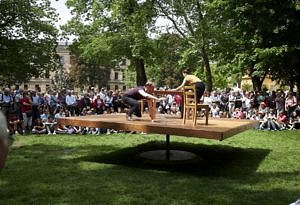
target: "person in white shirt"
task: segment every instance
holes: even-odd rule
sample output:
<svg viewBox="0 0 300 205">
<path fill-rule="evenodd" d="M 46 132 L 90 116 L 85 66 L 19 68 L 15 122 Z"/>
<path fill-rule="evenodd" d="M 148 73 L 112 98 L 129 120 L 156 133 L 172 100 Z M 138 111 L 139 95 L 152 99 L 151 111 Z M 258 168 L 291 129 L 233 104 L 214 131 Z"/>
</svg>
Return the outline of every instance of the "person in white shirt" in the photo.
<svg viewBox="0 0 300 205">
<path fill-rule="evenodd" d="M 75 114 L 75 107 L 77 106 L 77 102 L 76 97 L 75 95 L 72 95 L 71 91 L 68 91 L 68 94 L 66 96 L 66 102 L 67 108 L 70 112 L 72 116 L 73 115 Z"/>
</svg>

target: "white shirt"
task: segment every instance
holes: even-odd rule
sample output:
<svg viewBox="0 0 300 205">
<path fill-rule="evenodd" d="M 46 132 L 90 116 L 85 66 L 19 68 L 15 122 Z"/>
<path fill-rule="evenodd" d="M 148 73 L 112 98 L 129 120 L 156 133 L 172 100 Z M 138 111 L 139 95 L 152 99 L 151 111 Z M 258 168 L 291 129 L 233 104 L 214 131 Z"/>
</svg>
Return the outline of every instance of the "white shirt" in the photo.
<svg viewBox="0 0 300 205">
<path fill-rule="evenodd" d="M 76 99 L 74 95 L 67 95 L 66 98 L 66 104 L 68 105 L 72 105 L 76 103 Z"/>
</svg>

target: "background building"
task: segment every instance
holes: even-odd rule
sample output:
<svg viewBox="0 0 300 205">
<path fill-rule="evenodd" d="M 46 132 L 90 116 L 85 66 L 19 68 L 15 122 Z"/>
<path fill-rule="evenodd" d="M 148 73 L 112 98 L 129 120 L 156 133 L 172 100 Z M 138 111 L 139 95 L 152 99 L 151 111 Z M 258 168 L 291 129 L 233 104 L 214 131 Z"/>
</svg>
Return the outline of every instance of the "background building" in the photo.
<svg viewBox="0 0 300 205">
<path fill-rule="evenodd" d="M 61 78 L 57 80 L 63 81 L 65 80 L 61 74 L 60 76 L 60 71 L 55 72 L 57 73 L 53 72 L 50 73 L 43 78 L 32 78 L 28 83 L 24 83 L 18 86 L 21 87 L 19 88 L 34 90 L 40 90 L 41 92 L 45 92 L 50 89 L 52 89 L 56 87 L 54 79 L 55 75 Z M 129 62 L 128 61 L 124 59 L 123 61 L 119 63 L 119 65 L 114 68 L 113 67 L 110 71 L 109 79 L 107 85 L 107 89 L 112 90 L 125 90 L 126 88 L 124 80 L 124 72 L 127 68 Z M 69 44 L 60 42 L 57 47 L 56 51 L 57 53 L 60 57 L 60 61 L 64 73 L 69 73 L 72 66 L 72 55 L 71 57 L 70 52 L 68 49 Z M 79 87 L 74 89 L 75 90 L 80 91 Z"/>
</svg>

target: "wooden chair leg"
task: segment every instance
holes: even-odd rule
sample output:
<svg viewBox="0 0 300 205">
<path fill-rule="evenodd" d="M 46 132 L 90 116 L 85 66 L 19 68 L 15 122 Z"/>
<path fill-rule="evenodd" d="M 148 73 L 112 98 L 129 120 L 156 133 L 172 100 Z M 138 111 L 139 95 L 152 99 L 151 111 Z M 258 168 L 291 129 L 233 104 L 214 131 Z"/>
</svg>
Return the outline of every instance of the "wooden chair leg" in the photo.
<svg viewBox="0 0 300 205">
<path fill-rule="evenodd" d="M 186 122 L 186 108 L 184 106 L 183 111 L 183 124 L 187 123 Z"/>
<path fill-rule="evenodd" d="M 206 108 L 205 111 L 206 120 L 205 124 L 208 125 L 209 109 L 210 108 Z"/>
<path fill-rule="evenodd" d="M 197 109 L 196 106 L 193 110 L 193 118 L 194 126 L 196 126 L 197 122 Z"/>
</svg>

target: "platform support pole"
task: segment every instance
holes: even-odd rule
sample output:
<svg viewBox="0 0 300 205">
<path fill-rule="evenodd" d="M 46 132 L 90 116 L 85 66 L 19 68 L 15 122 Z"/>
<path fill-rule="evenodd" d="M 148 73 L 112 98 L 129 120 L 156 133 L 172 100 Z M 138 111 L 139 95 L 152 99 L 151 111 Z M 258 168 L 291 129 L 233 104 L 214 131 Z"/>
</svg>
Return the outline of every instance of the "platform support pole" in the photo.
<svg viewBox="0 0 300 205">
<path fill-rule="evenodd" d="M 170 135 L 168 134 L 166 134 L 166 160 L 170 160 Z"/>
</svg>

